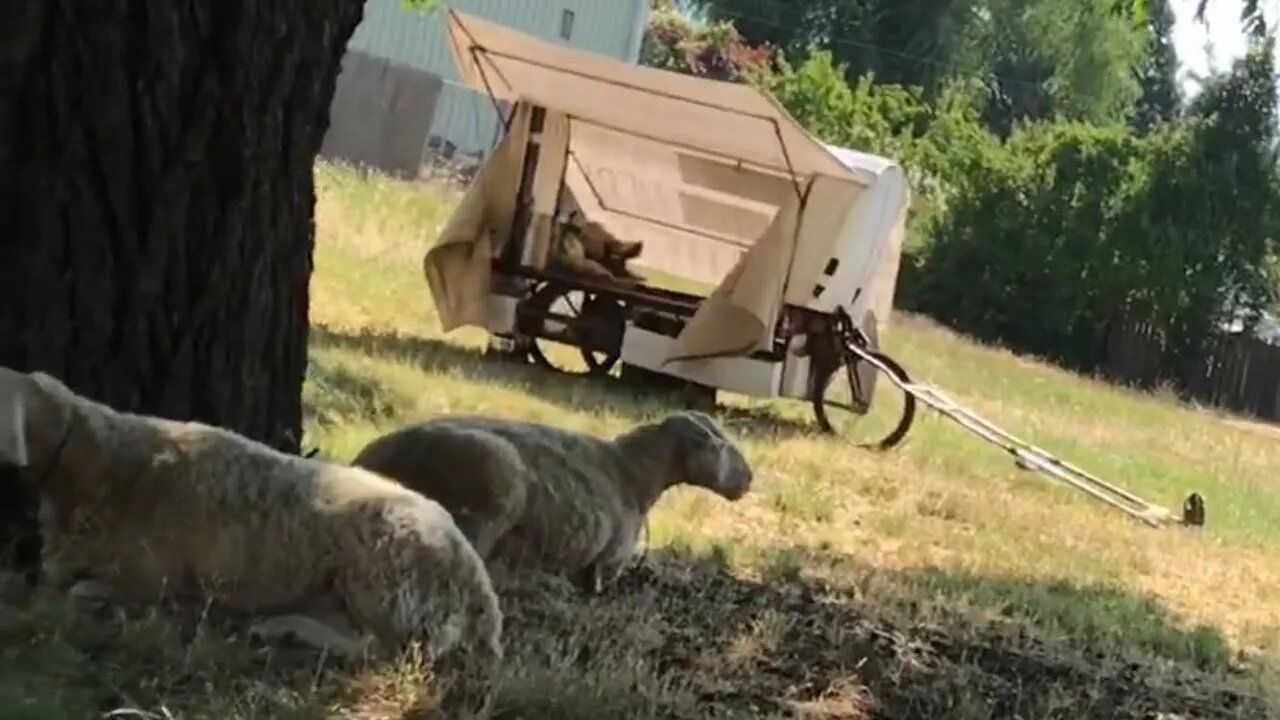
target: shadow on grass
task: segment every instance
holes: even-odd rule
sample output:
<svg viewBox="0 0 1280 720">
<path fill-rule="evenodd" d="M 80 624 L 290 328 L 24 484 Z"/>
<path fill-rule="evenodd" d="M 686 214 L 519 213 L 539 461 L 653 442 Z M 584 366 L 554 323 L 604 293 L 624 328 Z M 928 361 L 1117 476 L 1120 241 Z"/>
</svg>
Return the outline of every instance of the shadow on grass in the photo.
<svg viewBox="0 0 1280 720">
<path fill-rule="evenodd" d="M 974 576 L 943 571 L 889 572 L 850 565 L 848 558 L 801 550 L 779 551 L 754 578 L 729 570 L 718 556 L 667 549 L 656 552 L 602 596 L 586 598 L 555 582 L 502 588 L 507 661 L 498 694 L 496 718 L 583 720 L 599 718 L 769 718 L 790 717 L 976 720 L 980 718 L 1259 719 L 1273 716 L 1258 669 L 1235 663 L 1227 641 L 1213 629 L 1181 630 L 1159 603 L 1121 589 Z M 393 666 L 342 670 L 305 651 L 265 652 L 237 639 L 234 624 L 195 622 L 183 612 L 161 622 L 152 615 L 125 625 L 28 603 L 23 610 L 0 600 L 0 717 L 86 717 L 124 706 L 194 717 L 330 717 L 339 710 L 363 717 L 361 708 L 381 708 L 369 717 L 418 717 L 388 689 L 401 685 L 400 700 L 420 690 L 422 681 Z M 838 566 L 839 582 L 810 576 L 803 567 Z"/>
<path fill-rule="evenodd" d="M 337 421 L 354 416 L 374 421 L 388 420 L 396 416 L 397 408 L 407 404 L 411 399 L 391 394 L 388 389 L 374 378 L 355 372 L 343 367 L 335 367 L 312 360 L 307 367 L 308 386 L 304 386 L 303 409 L 303 422 L 327 421 L 330 414 Z"/>
<path fill-rule="evenodd" d="M 802 575 L 785 552 L 758 581 L 736 576 L 715 559 L 667 551 L 657 555 L 602 598 L 570 602 L 555 625 L 535 601 L 535 614 L 525 618 L 521 600 L 509 603 L 508 637 L 560 637 L 577 632 L 601 638 L 624 632 L 648 639 L 648 650 L 629 660 L 650 668 L 698 699 L 699 716 L 787 717 L 969 718 L 1270 718 L 1259 677 L 1235 666 L 1226 640 L 1214 629 L 1179 630 L 1161 604 L 1116 589 L 985 578 L 940 571 L 893 573 L 864 569 L 850 574 L 858 579 L 843 587 Z M 586 672 L 601 659 L 586 641 L 579 672 Z M 599 616 L 625 619 L 616 628 L 596 620 Z M 513 711 L 523 705 L 518 694 L 507 699 Z M 568 673 L 550 685 L 571 682 Z"/>
<path fill-rule="evenodd" d="M 573 410 L 590 412 L 606 407 L 630 419 L 683 407 L 674 394 L 629 384 L 613 377 L 602 378 L 564 374 L 527 363 L 485 355 L 482 351 L 457 346 L 442 340 L 380 331 L 348 332 L 318 325 L 310 329 L 310 341 L 313 345 L 355 351 L 371 356 L 392 358 L 411 363 L 427 371 L 450 371 L 468 379 L 513 387 L 548 402 Z M 759 410 L 718 406 L 714 413 L 737 433 L 753 436 L 767 436 L 780 439 L 817 433 L 816 427 Z M 381 417 L 388 403 L 377 399 L 378 386 L 350 373 L 338 373 L 345 377 L 330 377 L 334 372 L 322 371 L 321 379 L 327 381 L 355 407 L 370 413 L 369 417 Z"/>
</svg>

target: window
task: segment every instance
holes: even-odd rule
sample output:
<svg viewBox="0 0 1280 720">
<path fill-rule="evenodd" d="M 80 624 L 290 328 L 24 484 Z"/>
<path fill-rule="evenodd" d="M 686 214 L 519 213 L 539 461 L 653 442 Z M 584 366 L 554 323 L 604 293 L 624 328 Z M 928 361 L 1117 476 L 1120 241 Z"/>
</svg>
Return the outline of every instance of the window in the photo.
<svg viewBox="0 0 1280 720">
<path fill-rule="evenodd" d="M 569 40 L 572 34 L 575 15 L 572 10 L 566 9 L 562 12 L 560 27 L 560 35 L 564 40 Z"/>
</svg>

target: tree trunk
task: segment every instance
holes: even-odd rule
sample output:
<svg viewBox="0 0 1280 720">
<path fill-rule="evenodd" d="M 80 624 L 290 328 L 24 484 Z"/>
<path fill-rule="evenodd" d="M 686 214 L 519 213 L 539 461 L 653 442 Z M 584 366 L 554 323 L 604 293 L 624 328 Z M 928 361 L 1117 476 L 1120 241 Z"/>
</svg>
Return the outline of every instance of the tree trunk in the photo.
<svg viewBox="0 0 1280 720">
<path fill-rule="evenodd" d="M 362 14 L 363 0 L 8 0 L 0 5 L 0 366 L 50 372 L 80 392 L 117 408 L 220 425 L 293 453 L 301 441 L 301 386 L 305 372 L 313 225 L 313 162 L 328 124 L 328 110 L 346 43 Z M 31 570 L 33 507 L 0 467 L 0 558 L 17 537 L 18 566 Z"/>
<path fill-rule="evenodd" d="M 328 124 L 329 106 L 345 45 L 362 14 L 363 0 L 13 0 L 0 13 L 0 365 L 53 373 L 78 391 L 118 408 L 217 424 L 290 452 L 299 450 L 313 232 L 313 162 Z"/>
</svg>

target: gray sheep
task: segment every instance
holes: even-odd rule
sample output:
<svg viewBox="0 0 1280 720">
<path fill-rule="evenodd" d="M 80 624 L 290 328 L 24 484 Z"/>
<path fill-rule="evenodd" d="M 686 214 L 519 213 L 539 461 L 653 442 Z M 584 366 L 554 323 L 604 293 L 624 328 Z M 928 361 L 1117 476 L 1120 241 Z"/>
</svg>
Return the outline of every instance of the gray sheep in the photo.
<svg viewBox="0 0 1280 720">
<path fill-rule="evenodd" d="M 682 411 L 609 439 L 533 423 L 476 417 L 445 417 L 405 427 L 376 439 L 359 452 L 352 464 L 394 479 L 444 505 L 486 561 L 498 560 L 507 570 L 535 570 L 565 577 L 583 589 L 595 593 L 619 574 L 633 554 L 648 512 L 666 489 L 681 484 L 703 487 L 735 502 L 749 490 L 753 473 L 742 454 L 705 413 Z"/>
<path fill-rule="evenodd" d="M 221 428 L 121 412 L 77 394 L 49 375 L 0 368 L 0 461 L 21 466 L 17 477 L 40 497 L 40 524 L 45 544 L 42 569 L 55 588 L 70 588 L 72 596 L 124 603 L 155 601 L 167 592 L 180 597 L 209 596 L 262 618 L 252 632 L 265 637 L 297 636 L 298 640 L 345 655 L 394 651 L 417 639 L 431 659 L 446 658 L 441 666 L 463 666 L 487 688 L 502 659 L 500 606 L 482 560 L 441 505 L 369 471 L 288 455 Z"/>
</svg>

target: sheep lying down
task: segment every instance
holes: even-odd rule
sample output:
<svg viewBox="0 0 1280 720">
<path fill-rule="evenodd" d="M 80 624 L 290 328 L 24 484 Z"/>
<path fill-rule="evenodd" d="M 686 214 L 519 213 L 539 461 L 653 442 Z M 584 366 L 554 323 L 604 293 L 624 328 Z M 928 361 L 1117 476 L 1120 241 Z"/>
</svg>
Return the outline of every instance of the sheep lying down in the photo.
<svg viewBox="0 0 1280 720">
<path fill-rule="evenodd" d="M 533 423 L 467 416 L 439 418 L 399 429 L 372 441 L 351 463 L 393 479 L 445 505 L 482 557 L 512 570 L 532 569 L 566 577 L 586 591 L 597 592 L 616 577 L 632 557 L 647 513 L 667 488 L 682 484 L 705 488 L 735 502 L 751 485 L 752 471 L 741 453 L 706 414 L 684 410 L 609 439 Z"/>
<path fill-rule="evenodd" d="M 121 412 L 76 394 L 51 375 L 0 370 L 0 461 L 21 466 L 18 481 L 31 484 L 40 499 L 40 522 L 45 544 L 42 568 L 51 583 L 77 595 L 124 603 L 153 601 L 164 594 L 213 596 L 231 607 L 265 617 L 253 631 L 268 637 L 288 636 L 347 655 L 400 649 L 410 640 L 420 640 L 430 656 L 481 662 L 481 669 L 499 664 L 501 613 L 483 562 L 441 505 L 369 471 L 287 455 L 224 429 Z"/>
</svg>

